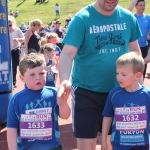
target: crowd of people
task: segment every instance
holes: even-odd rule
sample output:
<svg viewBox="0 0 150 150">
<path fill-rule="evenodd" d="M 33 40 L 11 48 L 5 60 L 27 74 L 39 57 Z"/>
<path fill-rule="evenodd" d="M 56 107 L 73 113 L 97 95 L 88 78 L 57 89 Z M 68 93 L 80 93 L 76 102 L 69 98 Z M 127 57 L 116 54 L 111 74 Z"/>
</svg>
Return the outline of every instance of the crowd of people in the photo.
<svg viewBox="0 0 150 150">
<path fill-rule="evenodd" d="M 16 82 L 17 67 L 19 64 L 19 60 L 20 58 L 34 50 L 35 52 L 40 53 L 46 43 L 51 43 L 55 46 L 53 48 L 55 52 L 55 54 L 53 57 L 53 58 L 55 61 L 55 65 L 57 68 L 58 70 L 58 63 L 59 57 L 63 47 L 62 40 L 64 37 L 67 31 L 71 18 L 66 18 L 66 23 L 64 27 L 61 26 L 61 22 L 59 20 L 53 21 L 51 27 L 47 24 L 43 25 L 42 21 L 39 19 L 35 19 L 28 22 L 28 26 L 27 24 L 26 26 L 24 22 L 21 22 L 20 26 L 18 27 L 17 28 L 16 21 L 13 15 L 9 15 L 8 19 L 9 23 L 10 42 L 11 46 L 12 59 L 13 63 L 12 62 L 13 70 L 13 87 L 15 88 L 17 87 Z"/>
<path fill-rule="evenodd" d="M 150 40 L 150 16 L 144 14 L 145 4 L 145 0 L 133 0 L 128 10 L 118 5 L 119 0 L 96 0 L 94 3 L 90 4 L 77 13 L 71 20 L 67 18 L 65 27 L 61 27 L 61 22 L 58 20 L 52 22 L 51 29 L 48 24 L 42 26 L 41 19 L 36 19 L 29 22 L 28 28 L 22 22 L 20 28 L 16 27 L 14 16 L 9 16 L 9 25 L 11 49 L 13 69 L 13 76 L 14 88 L 16 85 L 16 68 L 19 62 L 20 78 L 25 84 L 25 89 L 14 95 L 10 102 L 8 110 L 7 135 L 9 149 L 34 149 L 39 150 L 43 149 L 58 150 L 63 150 L 59 140 L 60 136 L 58 121 L 58 116 L 64 119 L 68 118 L 70 114 L 70 109 L 67 103 L 68 95 L 72 93 L 72 121 L 73 133 L 77 140 L 77 150 L 95 150 L 96 146 L 98 132 L 101 132 L 102 140 L 101 150 L 108 150 L 107 141 L 107 136 L 111 134 L 111 143 L 114 150 L 149 150 L 150 106 L 150 89 L 143 85 L 143 79 L 146 73 L 146 64 L 150 62 L 150 48 L 147 40 Z M 26 55 L 19 61 L 19 55 L 20 53 L 19 44 L 24 43 L 22 50 Z M 60 81 L 60 86 L 57 92 L 56 87 L 55 78 L 59 75 Z M 136 13 L 129 12 L 135 7 Z M 72 79 L 70 82 L 70 75 L 72 72 Z M 58 10 L 55 15 L 59 15 Z"/>
</svg>

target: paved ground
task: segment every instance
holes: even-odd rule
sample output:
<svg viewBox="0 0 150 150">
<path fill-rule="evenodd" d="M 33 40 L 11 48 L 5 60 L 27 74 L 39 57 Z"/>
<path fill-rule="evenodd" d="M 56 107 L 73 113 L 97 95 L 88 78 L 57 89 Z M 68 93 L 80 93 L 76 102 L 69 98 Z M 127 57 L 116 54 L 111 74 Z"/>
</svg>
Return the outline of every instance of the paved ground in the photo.
<svg viewBox="0 0 150 150">
<path fill-rule="evenodd" d="M 60 139 L 62 144 L 63 150 L 76 150 L 77 148 L 76 144 L 76 140 L 73 136 L 72 132 L 71 123 L 72 123 L 71 116 L 67 120 L 59 119 L 60 130 L 61 132 L 61 137 Z M 2 128 L 2 129 L 0 133 L 0 150 L 8 150 L 6 138 L 6 134 L 7 130 L 6 131 L 5 124 Z M 145 77 L 144 84 L 145 86 L 150 87 L 150 63 L 148 66 L 146 78 Z M 21 90 L 22 88 L 23 90 L 23 84 L 19 79 L 19 77 L 17 77 L 18 81 L 17 79 L 17 87 L 18 88 L 14 89 L 14 93 L 16 93 L 16 92 Z M 100 150 L 100 136 L 98 136 L 97 145 L 96 150 Z M 68 100 L 70 107 L 71 105 L 71 97 L 70 96 Z M 109 150 L 113 150 L 112 149 L 110 145 L 109 143 Z M 109 142 L 109 137 L 108 140 Z"/>
</svg>

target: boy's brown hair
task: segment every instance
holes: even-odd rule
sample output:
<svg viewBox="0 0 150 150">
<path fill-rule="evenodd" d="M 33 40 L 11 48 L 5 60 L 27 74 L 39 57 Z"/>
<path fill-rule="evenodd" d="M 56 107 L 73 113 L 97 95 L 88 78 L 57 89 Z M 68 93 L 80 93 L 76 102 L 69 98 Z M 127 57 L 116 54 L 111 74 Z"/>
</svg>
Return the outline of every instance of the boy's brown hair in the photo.
<svg viewBox="0 0 150 150">
<path fill-rule="evenodd" d="M 24 76 L 24 72 L 25 73 L 27 68 L 31 68 L 30 69 L 43 65 L 46 70 L 46 64 L 45 59 L 43 54 L 36 53 L 32 53 L 30 54 L 29 54 L 23 57 L 20 62 L 19 65 L 19 70 L 21 75 Z"/>
<path fill-rule="evenodd" d="M 121 67 L 119 66 L 131 65 L 133 69 L 134 74 L 135 73 L 139 72 L 143 73 L 145 66 L 144 60 L 143 60 L 142 56 L 135 52 L 131 52 L 127 53 L 119 57 L 116 63 L 116 66 Z"/>
</svg>

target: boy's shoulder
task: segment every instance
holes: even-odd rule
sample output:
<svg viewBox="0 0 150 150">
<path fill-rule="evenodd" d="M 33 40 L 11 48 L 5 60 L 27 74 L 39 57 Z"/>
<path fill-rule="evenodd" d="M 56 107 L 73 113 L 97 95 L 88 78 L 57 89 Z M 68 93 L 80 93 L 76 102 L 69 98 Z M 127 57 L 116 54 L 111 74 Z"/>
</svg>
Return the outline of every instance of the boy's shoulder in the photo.
<svg viewBox="0 0 150 150">
<path fill-rule="evenodd" d="M 110 94 L 112 94 L 123 91 L 123 88 L 119 87 L 114 87 L 116 88 L 111 89 L 109 93 Z"/>
<path fill-rule="evenodd" d="M 33 91 L 28 89 L 26 86 L 23 90 L 20 91 L 13 95 L 13 98 L 23 98 L 24 95 L 27 95 L 30 94 Z M 46 91 L 46 92 L 49 92 L 50 91 L 54 93 L 57 93 L 57 88 L 54 87 L 45 86 L 43 87 L 42 91 Z M 41 93 L 41 91 L 39 91 Z M 34 92 L 34 91 L 33 92 Z"/>
<path fill-rule="evenodd" d="M 109 93 L 110 94 L 112 95 L 117 93 L 124 92 L 125 92 L 125 89 L 120 87 L 116 87 L 112 89 L 111 89 Z M 148 93 L 146 94 L 150 95 L 150 88 L 146 87 L 147 86 L 142 85 L 140 92 L 144 93 Z"/>
<path fill-rule="evenodd" d="M 142 91 L 148 93 L 150 96 L 150 88 L 143 85 L 142 86 Z"/>
<path fill-rule="evenodd" d="M 57 92 L 57 88 L 55 87 L 48 86 L 44 86 L 44 90 L 49 90 L 55 92 Z"/>
</svg>

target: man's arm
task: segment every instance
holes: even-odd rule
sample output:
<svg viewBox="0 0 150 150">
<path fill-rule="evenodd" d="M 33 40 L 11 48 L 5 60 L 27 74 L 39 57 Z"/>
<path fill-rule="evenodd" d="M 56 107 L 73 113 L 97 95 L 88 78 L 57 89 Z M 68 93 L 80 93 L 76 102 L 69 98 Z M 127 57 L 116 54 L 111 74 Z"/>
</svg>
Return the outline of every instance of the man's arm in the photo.
<svg viewBox="0 0 150 150">
<path fill-rule="evenodd" d="M 78 49 L 76 47 L 69 45 L 64 45 L 64 47 L 60 56 L 59 63 L 59 67 L 58 65 L 59 71 L 60 82 L 65 81 L 63 80 L 67 80 L 69 79 L 72 67 L 72 63 L 74 58 L 76 54 Z"/>
<path fill-rule="evenodd" d="M 70 110 L 68 108 L 67 100 L 69 96 L 71 89 L 71 83 L 69 79 L 72 67 L 73 60 L 76 54 L 78 49 L 76 47 L 69 45 L 64 45 L 64 47 L 61 53 L 59 61 L 58 69 L 59 71 L 60 85 L 57 95 L 57 102 L 59 106 L 59 107 L 64 106 L 60 109 L 64 110 L 66 106 L 67 111 L 65 113 L 69 114 L 70 112 Z M 60 114 L 64 113 L 62 112 L 64 111 L 60 111 Z M 60 116 L 61 118 L 61 115 Z"/>
<path fill-rule="evenodd" d="M 101 150 L 108 150 L 107 142 L 107 138 L 109 130 L 111 125 L 112 119 L 112 117 L 105 117 L 103 118 L 102 131 L 102 141 Z"/>
<path fill-rule="evenodd" d="M 132 11 L 136 4 L 138 0 L 133 0 L 129 6 L 128 9 L 130 11 Z"/>
<path fill-rule="evenodd" d="M 129 51 L 133 51 L 141 55 L 141 51 L 138 43 L 138 40 L 134 40 L 136 41 L 131 42 L 128 44 L 129 50 Z"/>
<path fill-rule="evenodd" d="M 11 150 L 17 150 L 17 128 L 7 128 L 7 137 L 8 149 Z"/>
</svg>

